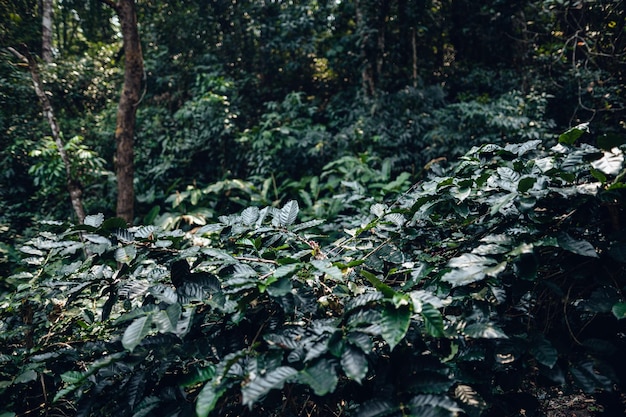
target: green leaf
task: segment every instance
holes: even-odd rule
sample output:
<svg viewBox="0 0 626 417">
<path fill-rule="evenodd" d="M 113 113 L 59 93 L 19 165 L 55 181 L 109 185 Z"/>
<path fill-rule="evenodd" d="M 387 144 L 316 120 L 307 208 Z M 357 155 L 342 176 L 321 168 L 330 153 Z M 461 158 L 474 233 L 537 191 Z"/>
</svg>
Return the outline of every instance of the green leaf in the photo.
<svg viewBox="0 0 626 417">
<path fill-rule="evenodd" d="M 251 406 L 273 389 L 282 389 L 285 382 L 286 382 L 298 374 L 297 370 L 291 367 L 286 366 L 282 366 L 267 372 L 265 375 L 255 378 L 246 385 L 242 387 L 242 401 L 244 405 Z"/>
<path fill-rule="evenodd" d="M 24 372 L 19 375 L 14 379 L 13 384 L 17 384 L 26 383 L 33 381 L 36 379 L 38 375 L 36 371 L 31 369 Z M 81 379 L 82 377 L 82 373 L 78 372 L 73 372 L 76 374 L 80 375 Z M 62 379 L 63 379 L 63 375 L 68 374 L 66 373 L 65 373 L 61 375 Z M 66 383 L 67 381 L 64 380 Z"/>
<path fill-rule="evenodd" d="M 424 321 L 426 331 L 430 336 L 435 337 L 444 337 L 444 325 L 443 318 L 440 312 L 435 307 L 428 303 L 424 303 L 422 306 L 421 315 Z"/>
<path fill-rule="evenodd" d="M 115 218 L 110 218 L 105 220 L 101 225 L 101 229 L 109 231 L 111 231 L 119 229 L 125 229 L 128 227 L 128 223 L 123 219 L 118 217 L 113 217 Z"/>
<path fill-rule="evenodd" d="M 491 204 L 490 215 L 492 216 L 499 212 L 503 207 L 508 207 L 510 203 L 518 197 L 517 192 L 511 192 L 511 193 L 499 195 L 492 199 Z M 516 190 L 518 188 L 514 186 L 513 190 Z"/>
<path fill-rule="evenodd" d="M 196 413 L 198 417 L 207 417 L 210 412 L 214 409 L 217 402 L 222 396 L 226 392 L 227 388 L 225 387 L 220 387 L 217 389 L 214 387 L 212 382 L 207 382 L 204 386 L 198 395 L 196 402 Z"/>
<path fill-rule="evenodd" d="M 394 290 L 386 284 L 381 281 L 373 274 L 365 270 L 361 270 L 360 273 L 363 276 L 379 291 L 387 298 L 392 298 L 396 295 L 396 291 Z"/>
<path fill-rule="evenodd" d="M 553 368 L 556 363 L 558 359 L 558 352 L 553 346 L 543 335 L 539 335 L 532 340 L 532 344 L 530 350 L 530 352 L 537 361 L 541 364 L 549 368 Z"/>
<path fill-rule="evenodd" d="M 620 302 L 615 304 L 614 304 L 611 310 L 614 316 L 619 320 L 626 318 L 626 302 Z"/>
<path fill-rule="evenodd" d="M 571 145 L 575 143 L 579 137 L 583 135 L 584 133 L 589 132 L 589 123 L 582 123 L 568 130 L 560 135 L 558 139 L 558 143 L 564 143 L 568 145 Z"/>
<path fill-rule="evenodd" d="M 336 266 L 332 265 L 330 261 L 326 260 L 311 260 L 310 263 L 318 270 L 328 275 L 336 281 L 341 281 L 343 277 L 341 270 Z"/>
<path fill-rule="evenodd" d="M 135 258 L 137 254 L 137 248 L 133 245 L 129 245 L 116 249 L 114 256 L 116 261 L 125 264 L 129 264 Z"/>
<path fill-rule="evenodd" d="M 123 335 L 122 340 L 122 344 L 124 348 L 133 351 L 136 346 L 149 334 L 151 328 L 152 322 L 151 316 L 147 315 L 146 316 L 140 317 L 136 319 L 128 326 Z"/>
<path fill-rule="evenodd" d="M 181 386 L 186 387 L 190 387 L 202 382 L 206 382 L 214 377 L 216 369 L 214 365 L 209 364 L 209 365 L 203 367 L 197 368 L 192 368 L 191 372 L 187 373 L 181 383 Z"/>
<path fill-rule="evenodd" d="M 295 200 L 291 200 L 285 204 L 282 209 L 281 208 L 278 215 L 279 225 L 282 226 L 288 226 L 294 223 L 297 217 L 299 210 L 298 202 Z"/>
<path fill-rule="evenodd" d="M 567 233 L 563 233 L 558 236 L 558 244 L 561 248 L 579 255 L 596 258 L 600 258 L 596 251 L 594 247 L 588 242 L 584 240 L 578 241 L 573 238 Z"/>
<path fill-rule="evenodd" d="M 289 265 L 284 265 L 279 267 L 274 271 L 273 275 L 275 278 L 279 278 L 291 275 L 293 274 L 293 272 L 297 270 L 299 266 L 298 264 L 287 264 Z"/>
<path fill-rule="evenodd" d="M 534 185 L 536 183 L 537 179 L 536 177 L 524 177 L 519 180 L 517 188 L 517 192 L 524 193 L 531 189 Z"/>
<path fill-rule="evenodd" d="M 363 379 L 366 375 L 368 370 L 368 362 L 366 357 L 361 350 L 349 344 L 346 344 L 341 356 L 341 364 L 346 376 L 356 381 L 360 384 Z"/>
<path fill-rule="evenodd" d="M 404 337 L 409 328 L 411 313 L 409 306 L 401 306 L 397 308 L 392 305 L 387 304 L 383 310 L 380 323 L 382 330 L 382 337 L 389 345 L 392 351 L 395 347 Z"/>
<path fill-rule="evenodd" d="M 313 365 L 301 370 L 298 376 L 298 381 L 311 387 L 316 395 L 322 396 L 335 391 L 338 381 L 338 377 L 335 369 L 336 367 L 333 361 L 328 359 L 322 358 Z"/>
</svg>

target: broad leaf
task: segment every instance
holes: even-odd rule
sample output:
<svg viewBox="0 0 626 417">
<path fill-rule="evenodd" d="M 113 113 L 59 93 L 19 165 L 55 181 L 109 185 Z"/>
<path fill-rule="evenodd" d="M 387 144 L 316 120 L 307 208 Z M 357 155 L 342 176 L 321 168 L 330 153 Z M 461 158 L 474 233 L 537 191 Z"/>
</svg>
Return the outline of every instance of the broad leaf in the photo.
<svg viewBox="0 0 626 417">
<path fill-rule="evenodd" d="M 340 269 L 336 266 L 332 265 L 330 261 L 324 260 L 312 260 L 310 263 L 318 270 L 328 275 L 334 279 L 334 280 L 339 281 L 342 279 L 343 275 Z"/>
<path fill-rule="evenodd" d="M 531 353 L 539 363 L 549 368 L 553 368 L 558 359 L 558 352 L 546 338 L 542 336 L 536 336 L 532 342 L 530 351 Z"/>
<path fill-rule="evenodd" d="M 250 207 L 246 207 L 241 214 L 242 221 L 245 225 L 250 226 L 254 224 L 256 224 L 255 223 L 259 217 L 259 208 L 254 206 Z"/>
<path fill-rule="evenodd" d="M 409 327 L 411 314 L 410 308 L 407 306 L 401 306 L 398 308 L 390 304 L 386 304 L 382 312 L 380 324 L 382 328 L 382 338 L 389 344 L 391 351 L 403 339 Z"/>
<path fill-rule="evenodd" d="M 399 406 L 387 400 L 371 400 L 366 402 L 359 406 L 355 413 L 355 417 L 385 417 L 394 416 L 399 410 Z"/>
<path fill-rule="evenodd" d="M 123 335 L 122 340 L 122 344 L 124 348 L 133 351 L 136 346 L 150 333 L 152 322 L 150 314 L 136 319 L 128 326 Z"/>
<path fill-rule="evenodd" d="M 368 370 L 368 362 L 366 357 L 361 350 L 356 348 L 349 344 L 346 344 L 341 356 L 341 364 L 346 376 L 360 383 L 366 375 Z"/>
<path fill-rule="evenodd" d="M 316 395 L 321 396 L 334 392 L 336 388 L 339 379 L 335 370 L 336 366 L 332 360 L 322 358 L 315 363 L 315 364 L 304 369 L 298 374 L 298 381 L 311 387 Z"/>
<path fill-rule="evenodd" d="M 226 388 L 224 387 L 215 388 L 210 380 L 209 382 L 205 384 L 203 388 L 198 395 L 196 402 L 196 406 L 195 410 L 198 417 L 207 417 L 212 410 L 214 409 L 217 402 L 222 396 L 226 392 Z"/>
<path fill-rule="evenodd" d="M 608 175 L 617 175 L 622 169 L 624 162 L 624 156 L 622 152 L 619 148 L 615 148 L 609 152 L 605 152 L 602 158 L 598 160 L 592 162 L 592 167 Z"/>
<path fill-rule="evenodd" d="M 104 215 L 101 213 L 99 213 L 95 215 L 89 215 L 84 218 L 84 224 L 90 226 L 97 228 L 98 227 L 104 222 Z"/>
<path fill-rule="evenodd" d="M 266 373 L 265 375 L 255 378 L 242 388 L 242 401 L 244 405 L 251 406 L 273 389 L 282 389 L 285 382 L 286 382 L 298 374 L 297 370 L 291 367 L 285 366 L 281 366 Z"/>
<path fill-rule="evenodd" d="M 288 226 L 293 224 L 297 218 L 299 212 L 299 208 L 298 204 L 296 200 L 291 200 L 285 204 L 278 214 L 279 226 Z"/>
<path fill-rule="evenodd" d="M 558 236 L 558 245 L 562 248 L 569 251 L 579 255 L 590 257 L 599 258 L 599 256 L 596 251 L 594 247 L 588 242 L 584 240 L 579 241 L 574 239 L 568 233 L 563 233 Z"/>
<path fill-rule="evenodd" d="M 612 310 L 613 315 L 619 320 L 626 318 L 626 303 L 624 302 L 620 302 L 613 305 Z"/>
<path fill-rule="evenodd" d="M 455 268 L 441 277 L 442 281 L 450 283 L 454 287 L 466 285 L 482 280 L 488 275 L 494 276 L 501 272 L 502 268 L 497 266 L 495 270 L 489 267 L 497 262 L 493 259 L 473 254 L 466 253 L 449 261 L 448 266 Z"/>
<path fill-rule="evenodd" d="M 466 336 L 474 338 L 508 338 L 508 336 L 498 327 L 495 324 L 487 322 L 487 323 L 480 322 L 471 324 L 465 327 L 463 331 Z"/>
<path fill-rule="evenodd" d="M 428 334 L 433 337 L 444 337 L 444 327 L 443 318 L 440 312 L 429 303 L 424 303 L 422 306 L 421 315 L 424 321 L 425 329 Z"/>
<path fill-rule="evenodd" d="M 559 136 L 558 141 L 560 143 L 564 143 L 570 145 L 574 144 L 580 136 L 589 131 L 589 123 L 583 123 L 571 128 Z"/>
<path fill-rule="evenodd" d="M 125 264 L 129 264 L 135 258 L 137 254 L 137 248 L 133 245 L 127 245 L 116 249 L 114 257 L 116 261 Z"/>
</svg>

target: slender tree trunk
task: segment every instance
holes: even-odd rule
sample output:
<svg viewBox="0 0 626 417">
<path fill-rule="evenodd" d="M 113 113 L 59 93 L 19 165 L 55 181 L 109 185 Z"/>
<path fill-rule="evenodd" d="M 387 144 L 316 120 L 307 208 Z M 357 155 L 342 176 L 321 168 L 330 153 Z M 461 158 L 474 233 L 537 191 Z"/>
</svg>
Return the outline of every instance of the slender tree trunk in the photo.
<svg viewBox="0 0 626 417">
<path fill-rule="evenodd" d="M 53 22 L 52 18 L 53 0 L 42 0 L 42 60 L 46 63 L 52 63 L 52 40 Z"/>
<path fill-rule="evenodd" d="M 16 57 L 28 65 L 33 83 L 35 91 L 41 103 L 44 115 L 50 125 L 52 137 L 55 142 L 66 171 L 66 182 L 72 205 L 79 223 L 84 223 L 85 213 L 82 202 L 82 189 L 78 181 L 74 180 L 71 170 L 71 163 L 60 134 L 60 130 L 51 105 L 45 92 L 40 78 L 37 64 L 33 57 L 27 52 L 23 55 L 13 48 L 8 48 Z"/>
<path fill-rule="evenodd" d="M 123 39 L 125 58 L 124 81 L 118 106 L 115 136 L 116 143 L 115 166 L 118 193 L 116 210 L 117 216 L 122 218 L 130 224 L 133 220 L 134 214 L 134 137 L 136 117 L 136 110 L 140 100 L 142 83 L 144 72 L 142 50 L 138 31 L 136 11 L 134 0 L 100 0 L 115 10 L 119 18 Z"/>
<path fill-rule="evenodd" d="M 360 56 L 362 61 L 361 76 L 361 80 L 363 92 L 366 97 L 376 96 L 376 87 L 374 77 L 374 69 L 371 61 L 369 52 L 370 34 L 371 28 L 370 30 L 367 10 L 364 10 L 363 0 L 356 0 L 355 4 L 357 28 L 360 38 Z"/>
</svg>

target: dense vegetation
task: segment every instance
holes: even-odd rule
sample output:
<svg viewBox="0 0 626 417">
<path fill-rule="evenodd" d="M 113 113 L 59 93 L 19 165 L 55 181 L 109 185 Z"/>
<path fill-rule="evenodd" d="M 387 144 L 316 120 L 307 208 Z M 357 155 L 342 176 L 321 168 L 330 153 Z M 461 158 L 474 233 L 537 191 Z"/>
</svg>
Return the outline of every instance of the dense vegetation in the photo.
<svg viewBox="0 0 626 417">
<path fill-rule="evenodd" d="M 105 0 L 60 0 L 54 3 L 54 59 L 39 66 L 89 214 L 82 225 L 72 218 L 64 166 L 36 100 L 28 70 L 5 49 L 0 57 L 1 200 L 0 210 L 0 416 L 46 415 L 283 416 L 487 416 L 540 414 L 536 397 L 552 386 L 594 394 L 607 415 L 619 415 L 626 371 L 619 355 L 626 347 L 624 194 L 626 15 L 623 1 L 573 2 L 554 0 L 516 2 L 426 1 L 136 1 L 145 71 L 135 133 L 135 226 L 115 217 L 116 184 L 113 169 L 115 119 L 124 63 L 117 19 Z M 0 42 L 41 55 L 41 13 L 34 1 L 0 2 Z"/>
</svg>

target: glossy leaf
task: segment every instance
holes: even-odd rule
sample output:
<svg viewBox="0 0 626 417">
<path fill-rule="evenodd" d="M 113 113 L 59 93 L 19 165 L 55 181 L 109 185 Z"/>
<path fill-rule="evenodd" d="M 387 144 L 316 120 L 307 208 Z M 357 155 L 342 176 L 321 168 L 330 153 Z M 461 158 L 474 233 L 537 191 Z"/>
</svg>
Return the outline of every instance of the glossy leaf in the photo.
<svg viewBox="0 0 626 417">
<path fill-rule="evenodd" d="M 336 372 L 336 364 L 331 360 L 323 358 L 313 364 L 300 371 L 298 375 L 298 381 L 311 387 L 316 395 L 322 396 L 335 391 L 339 379 Z"/>
<path fill-rule="evenodd" d="M 397 308 L 391 304 L 386 304 L 382 312 L 380 324 L 382 328 L 382 336 L 389 346 L 392 351 L 398 343 L 403 339 L 409 327 L 411 316 L 411 312 L 409 306 L 401 306 Z"/>
<path fill-rule="evenodd" d="M 286 366 L 282 366 L 271 370 L 261 376 L 256 377 L 247 384 L 243 386 L 241 391 L 243 396 L 242 401 L 244 405 L 250 406 L 273 389 L 281 389 L 285 383 L 298 374 L 297 370 L 291 367 Z"/>
<path fill-rule="evenodd" d="M 146 316 L 140 317 L 136 319 L 128 326 L 124 332 L 122 339 L 122 344 L 124 348 L 133 351 L 150 332 L 152 324 L 151 316 L 147 315 Z"/>
<path fill-rule="evenodd" d="M 349 344 L 347 344 L 344 349 L 341 356 L 341 365 L 347 377 L 354 380 L 359 383 L 365 378 L 368 370 L 368 362 L 366 357 L 362 351 Z"/>
<path fill-rule="evenodd" d="M 576 254 L 588 257 L 598 258 L 599 256 L 596 251 L 594 247 L 587 241 L 583 240 L 577 240 L 573 238 L 567 233 L 564 233 L 558 236 L 558 243 L 560 247 Z"/>
<path fill-rule="evenodd" d="M 196 405 L 195 410 L 198 417 L 207 417 L 211 411 L 213 411 L 216 405 L 218 400 L 223 396 L 226 391 L 226 388 L 222 387 L 217 388 L 213 386 L 212 382 L 207 382 L 204 386 L 198 395 L 196 399 Z"/>
<path fill-rule="evenodd" d="M 290 200 L 281 208 L 278 214 L 279 226 L 289 226 L 293 224 L 296 220 L 299 212 L 299 208 L 297 200 Z"/>
</svg>

